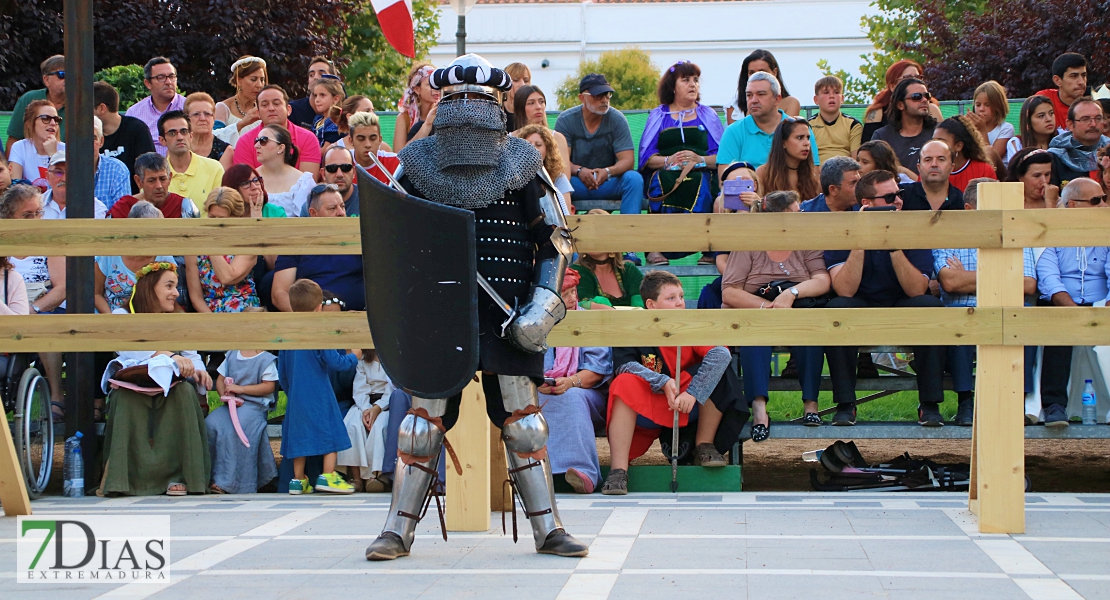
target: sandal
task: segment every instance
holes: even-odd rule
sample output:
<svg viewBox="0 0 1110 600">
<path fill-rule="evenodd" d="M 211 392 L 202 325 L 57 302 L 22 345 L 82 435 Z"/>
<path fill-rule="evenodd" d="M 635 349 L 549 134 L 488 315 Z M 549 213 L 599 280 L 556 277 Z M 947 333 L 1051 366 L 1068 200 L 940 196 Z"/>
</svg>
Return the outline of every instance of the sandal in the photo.
<svg viewBox="0 0 1110 600">
<path fill-rule="evenodd" d="M 807 412 L 802 420 L 802 425 L 809 427 L 817 427 L 821 425 L 822 421 L 818 413 Z"/>
<path fill-rule="evenodd" d="M 770 434 L 770 426 L 761 424 L 753 424 L 751 428 L 751 438 L 753 442 L 762 442 L 768 439 Z"/>
<path fill-rule="evenodd" d="M 712 443 L 703 443 L 697 445 L 695 449 L 695 456 L 694 465 L 705 467 L 722 467 L 727 466 L 728 462 L 716 449 Z"/>
<path fill-rule="evenodd" d="M 668 259 L 659 252 L 649 252 L 646 257 L 649 266 L 665 266 L 670 264 Z"/>
<path fill-rule="evenodd" d="M 64 403 L 56 401 L 51 401 L 52 421 L 54 423 L 64 423 L 66 415 Z M 61 410 L 59 411 L 54 411 L 55 407 Z"/>
<path fill-rule="evenodd" d="M 210 493 L 215 494 L 230 494 L 215 484 L 211 484 L 209 488 Z"/>
<path fill-rule="evenodd" d="M 167 489 L 165 494 L 168 496 L 187 496 L 187 490 L 185 484 L 176 482 L 168 484 Z M 174 490 L 173 487 L 179 487 L 184 488 L 179 490 Z"/>
<path fill-rule="evenodd" d="M 604 495 L 626 495 L 628 492 L 628 474 L 626 469 L 611 469 L 602 487 L 601 493 Z"/>
</svg>

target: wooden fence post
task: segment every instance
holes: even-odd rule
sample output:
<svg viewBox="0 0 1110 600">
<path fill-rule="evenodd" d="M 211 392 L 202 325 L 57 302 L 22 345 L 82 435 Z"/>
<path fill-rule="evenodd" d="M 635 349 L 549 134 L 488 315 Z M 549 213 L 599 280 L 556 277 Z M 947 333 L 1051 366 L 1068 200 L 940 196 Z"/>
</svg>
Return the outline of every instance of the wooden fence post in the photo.
<svg viewBox="0 0 1110 600">
<path fill-rule="evenodd" d="M 461 476 L 457 474 L 448 455 L 446 490 L 446 528 L 451 531 L 487 531 L 490 527 L 490 428 L 482 385 L 478 382 L 472 382 L 463 391 L 458 421 L 446 435 L 459 459 L 463 472 Z"/>
<path fill-rule="evenodd" d="M 1022 346 L 980 345 L 978 349 L 969 503 L 970 510 L 978 516 L 980 533 L 1023 533 L 1025 528 L 1024 495 L 1024 356 Z M 1020 307 L 1023 303 L 1023 252 L 1021 248 L 1007 249 L 978 249 L 977 307 Z M 1023 183 L 984 183 L 978 185 L 978 210 L 1018 210 L 1023 208 Z"/>
<path fill-rule="evenodd" d="M 0 426 L 0 500 L 5 516 L 26 516 L 32 514 L 30 502 L 26 487 L 20 462 L 7 421 L 4 419 Z"/>
</svg>

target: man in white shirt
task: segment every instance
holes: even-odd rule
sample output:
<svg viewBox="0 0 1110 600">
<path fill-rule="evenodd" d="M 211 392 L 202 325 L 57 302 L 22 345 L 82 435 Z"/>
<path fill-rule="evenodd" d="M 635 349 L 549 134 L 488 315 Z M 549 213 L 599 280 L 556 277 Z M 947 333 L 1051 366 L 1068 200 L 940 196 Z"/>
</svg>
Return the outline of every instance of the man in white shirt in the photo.
<svg viewBox="0 0 1110 600">
<path fill-rule="evenodd" d="M 45 192 L 42 197 L 44 219 L 66 219 L 66 155 L 65 150 L 54 152 L 49 161 L 47 173 L 47 179 L 50 189 Z M 94 197 L 94 212 L 95 218 L 100 219 L 104 218 L 107 211 L 106 206 Z"/>
</svg>

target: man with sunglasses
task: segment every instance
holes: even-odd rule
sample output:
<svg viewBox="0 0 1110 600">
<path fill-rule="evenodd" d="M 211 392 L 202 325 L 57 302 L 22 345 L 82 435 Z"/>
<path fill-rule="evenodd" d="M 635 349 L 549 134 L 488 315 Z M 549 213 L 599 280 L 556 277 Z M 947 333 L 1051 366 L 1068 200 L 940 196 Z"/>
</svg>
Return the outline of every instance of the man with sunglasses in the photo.
<svg viewBox="0 0 1110 600">
<path fill-rule="evenodd" d="M 192 139 L 191 126 L 188 116 L 182 111 L 169 111 L 158 119 L 159 140 L 167 149 L 167 157 L 170 168 L 170 192 L 192 200 L 198 206 L 203 207 L 210 192 L 221 186 L 224 170 L 218 161 L 195 154 L 192 150 Z M 202 208 L 201 217 L 207 217 L 206 213 Z"/>
<path fill-rule="evenodd" d="M 1066 120 L 1067 130 L 1052 139 L 1048 151 L 1053 157 L 1053 167 L 1051 183 L 1062 187 L 1074 179 L 1088 177 L 1096 180 L 1100 179 L 1100 169 L 1098 151 L 1110 144 L 1110 138 L 1101 133 L 1106 117 L 1103 113 L 1101 104 L 1088 96 L 1074 101 L 1068 110 Z"/>
<path fill-rule="evenodd" d="M 149 60 L 144 67 L 144 85 L 150 91 L 150 95 L 129 108 L 125 115 L 145 122 L 155 147 L 155 151 L 163 156 L 167 155 L 167 147 L 160 141 L 158 129 L 159 117 L 170 111 L 180 111 L 184 109 L 185 97 L 177 92 L 178 74 L 173 64 L 166 57 L 158 56 Z"/>
<path fill-rule="evenodd" d="M 358 186 L 355 182 L 357 174 L 352 156 L 352 151 L 332 144 L 324 155 L 324 165 L 320 171 L 320 176 L 324 183 L 335 185 L 343 201 L 345 215 L 357 217 L 360 213 L 359 206 Z M 306 202 L 302 207 L 300 217 L 310 217 L 310 202 Z"/>
<path fill-rule="evenodd" d="M 916 250 L 847 250 L 825 251 L 824 257 L 837 297 L 828 302 L 827 308 L 900 307 L 942 307 L 941 301 L 929 293 L 930 277 L 933 271 L 933 257 L 930 249 Z M 941 348 L 933 346 L 914 346 L 914 352 L 919 398 L 919 423 L 930 428 L 944 425 L 938 405 L 944 400 L 942 387 L 943 365 Z M 833 389 L 833 399 L 837 406 L 832 425 L 854 426 L 856 417 L 855 401 L 856 369 L 858 358 L 858 347 L 827 346 L 826 350 Z M 893 173 L 876 169 L 864 175 L 856 186 L 856 195 L 863 207 L 862 212 L 873 210 L 902 210 L 902 192 Z"/>
<path fill-rule="evenodd" d="M 1105 306 L 1110 297 L 1110 247 L 1047 247 L 1037 261 L 1036 269 L 1039 292 L 1038 306 Z M 1071 372 L 1072 346 L 1045 346 L 1043 352 L 1040 385 L 1044 422 L 1047 427 L 1068 427 L 1068 384 Z M 1075 208 L 1106 208 L 1106 195 L 1099 183 L 1089 178 L 1077 178 L 1068 183 L 1062 191 L 1058 207 Z"/>
<path fill-rule="evenodd" d="M 885 141 L 892 147 L 902 167 L 918 172 L 919 152 L 926 142 L 932 139 L 937 122 L 930 112 L 932 97 L 922 80 L 914 78 L 909 78 L 902 81 L 893 89 L 887 124 L 876 131 L 871 139 Z"/>
<path fill-rule="evenodd" d="M 29 103 L 35 100 L 47 100 L 56 108 L 58 116 L 63 119 L 59 126 L 58 139 L 65 140 L 65 60 L 63 55 L 54 55 L 43 61 L 40 66 L 41 74 L 44 88 L 26 92 L 18 100 L 13 110 L 12 115 L 23 115 Z M 7 129 L 7 143 L 2 147 L 7 154 L 15 142 L 24 138 L 22 118 L 12 118 Z"/>
<path fill-rule="evenodd" d="M 277 260 L 272 275 L 267 275 L 261 287 L 266 287 L 266 280 L 272 278 L 270 297 L 273 309 L 284 312 L 290 312 L 289 289 L 297 279 L 309 279 L 343 299 L 349 310 L 365 310 L 365 293 L 362 257 L 358 255 L 280 255 Z M 344 199 L 338 186 L 334 182 L 316 185 L 309 193 L 309 197 L 305 204 L 308 208 L 308 216 L 315 218 L 342 218 L 346 216 Z M 334 158 L 339 153 L 330 153 Z M 357 205 L 358 196 L 354 196 Z"/>
</svg>

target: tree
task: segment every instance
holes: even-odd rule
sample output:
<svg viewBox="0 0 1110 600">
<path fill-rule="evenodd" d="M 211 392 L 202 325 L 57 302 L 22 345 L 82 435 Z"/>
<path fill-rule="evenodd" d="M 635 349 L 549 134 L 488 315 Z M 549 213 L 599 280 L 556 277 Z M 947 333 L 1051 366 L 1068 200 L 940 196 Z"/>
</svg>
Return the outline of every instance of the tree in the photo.
<svg viewBox="0 0 1110 600">
<path fill-rule="evenodd" d="M 116 89 L 120 96 L 119 111 L 123 112 L 131 106 L 150 94 L 143 83 L 143 66 L 135 64 L 130 65 L 120 65 L 98 71 L 94 74 L 95 81 L 104 81 L 110 84 Z"/>
<path fill-rule="evenodd" d="M 179 70 L 179 87 L 187 92 L 204 90 L 221 97 L 232 94 L 229 67 L 240 55 L 249 54 L 265 58 L 271 82 L 282 85 L 292 96 L 305 93 L 306 59 L 317 54 L 339 56 L 348 27 L 343 15 L 354 9 L 354 0 L 96 0 L 94 7 L 95 70 L 129 64 L 144 65 L 152 56 L 167 56 Z M 0 93 L 0 105 L 12 106 L 21 92 L 42 86 L 38 65 L 47 56 L 64 53 L 62 0 L 0 0 Z"/>
<path fill-rule="evenodd" d="M 382 32 L 376 16 L 367 0 L 358 0 L 358 6 L 346 16 L 348 30 L 343 49 L 343 56 L 350 61 L 342 68 L 348 94 L 362 94 L 373 100 L 376 110 L 395 110 L 407 83 L 405 79 L 414 61 L 400 54 L 389 45 Z M 412 0 L 414 23 L 416 61 L 424 60 L 438 37 L 439 25 L 436 0 Z"/>
<path fill-rule="evenodd" d="M 1050 70 L 1052 61 L 1061 53 L 1072 51 L 1085 55 L 1089 62 L 1089 82 L 1096 85 L 1104 81 L 1110 72 L 1110 19 L 1105 2 L 1078 2 L 1074 0 L 994 0 L 990 13 L 965 12 L 952 20 L 940 0 L 917 0 L 922 26 L 922 46 L 925 59 L 925 73 L 933 93 L 948 97 L 969 98 L 978 84 L 994 79 L 1007 88 L 1010 97 L 1026 97 L 1041 89 L 1053 86 Z"/>
<path fill-rule="evenodd" d="M 612 107 L 622 110 L 649 109 L 659 105 L 656 89 L 661 74 L 653 63 L 648 52 L 637 47 L 627 47 L 623 49 L 604 52 L 595 60 L 582 61 L 576 73 L 566 78 L 560 86 L 557 95 L 560 108 L 564 110 L 578 104 L 579 84 L 583 76 L 592 73 L 602 73 L 614 89 Z"/>
<path fill-rule="evenodd" d="M 40 65 L 44 59 L 60 51 L 63 44 L 62 9 L 62 0 L 0 0 L 0 107 L 11 109 L 22 94 L 32 89 L 43 88 Z"/>
<path fill-rule="evenodd" d="M 885 87 L 885 72 L 895 61 L 908 58 L 923 63 L 931 41 L 924 35 L 928 29 L 923 27 L 920 12 L 921 0 L 873 0 L 871 5 L 879 9 L 876 14 L 864 16 L 860 21 L 876 51 L 861 55 L 864 61 L 859 70 L 862 77 L 856 77 L 842 69 L 836 70 L 824 60 L 818 61 L 818 66 L 825 75 L 838 75 L 845 83 L 845 101 L 849 103 L 869 103 L 875 94 Z M 958 23 L 949 27 L 958 30 L 959 19 L 968 13 L 982 14 L 987 6 L 987 0 L 950 0 L 940 3 L 946 23 Z"/>
</svg>

